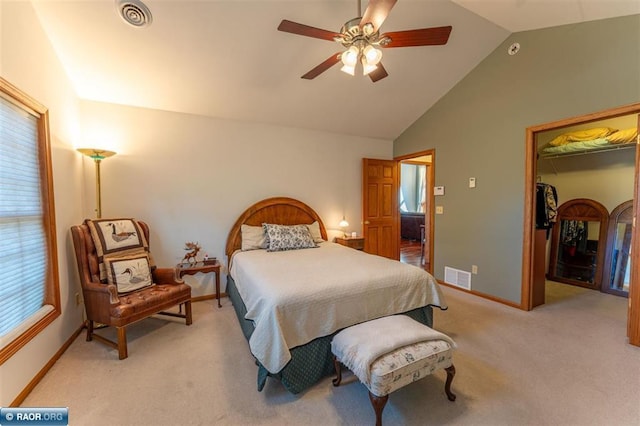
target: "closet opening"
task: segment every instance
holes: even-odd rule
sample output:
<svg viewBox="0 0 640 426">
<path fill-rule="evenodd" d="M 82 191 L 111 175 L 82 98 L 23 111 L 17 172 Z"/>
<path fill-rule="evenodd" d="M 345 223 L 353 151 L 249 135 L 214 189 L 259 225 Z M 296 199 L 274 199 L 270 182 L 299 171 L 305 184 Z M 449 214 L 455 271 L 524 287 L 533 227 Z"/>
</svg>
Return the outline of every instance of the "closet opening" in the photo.
<svg viewBox="0 0 640 426">
<path fill-rule="evenodd" d="M 521 308 L 526 310 L 587 292 L 601 292 L 629 298 L 629 303 L 617 303 L 627 316 L 627 334 L 632 345 L 640 346 L 640 291 L 637 287 L 640 276 L 638 265 L 640 257 L 640 237 L 636 231 L 640 190 L 640 156 L 637 133 L 640 122 L 640 103 L 527 128 L 526 147 L 525 192 L 522 293 Z"/>
<path fill-rule="evenodd" d="M 399 178 L 398 197 L 399 203 L 400 231 L 399 235 L 400 261 L 406 263 L 421 267 L 432 273 L 433 261 L 433 199 L 434 163 L 435 154 L 434 150 L 428 150 L 396 158 L 398 162 Z"/>
</svg>

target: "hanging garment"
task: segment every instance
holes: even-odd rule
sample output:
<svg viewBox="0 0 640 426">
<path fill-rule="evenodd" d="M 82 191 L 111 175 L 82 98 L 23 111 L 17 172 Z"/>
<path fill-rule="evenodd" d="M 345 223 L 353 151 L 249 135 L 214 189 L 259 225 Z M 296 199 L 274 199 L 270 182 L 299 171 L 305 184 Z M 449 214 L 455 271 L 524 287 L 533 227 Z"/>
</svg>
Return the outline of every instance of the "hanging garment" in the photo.
<svg viewBox="0 0 640 426">
<path fill-rule="evenodd" d="M 557 193 L 555 187 L 551 185 L 542 183 L 538 183 L 536 187 L 536 229 L 544 229 L 551 230 L 557 219 Z"/>
</svg>

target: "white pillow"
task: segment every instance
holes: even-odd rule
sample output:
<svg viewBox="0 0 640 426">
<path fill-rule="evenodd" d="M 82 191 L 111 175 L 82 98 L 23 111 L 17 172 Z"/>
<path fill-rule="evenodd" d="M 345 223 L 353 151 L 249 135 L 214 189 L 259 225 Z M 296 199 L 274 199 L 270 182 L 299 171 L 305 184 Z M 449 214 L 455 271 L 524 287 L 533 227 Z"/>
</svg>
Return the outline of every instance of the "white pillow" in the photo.
<svg viewBox="0 0 640 426">
<path fill-rule="evenodd" d="M 320 222 L 316 221 L 311 224 L 307 225 L 307 226 L 312 237 L 314 242 L 317 243 L 323 242 L 325 241 L 322 237 L 320 229 L 319 223 Z"/>
<path fill-rule="evenodd" d="M 242 224 L 241 227 L 241 250 L 244 251 L 260 249 L 265 249 L 268 247 L 265 232 L 263 226 L 253 226 Z"/>
</svg>

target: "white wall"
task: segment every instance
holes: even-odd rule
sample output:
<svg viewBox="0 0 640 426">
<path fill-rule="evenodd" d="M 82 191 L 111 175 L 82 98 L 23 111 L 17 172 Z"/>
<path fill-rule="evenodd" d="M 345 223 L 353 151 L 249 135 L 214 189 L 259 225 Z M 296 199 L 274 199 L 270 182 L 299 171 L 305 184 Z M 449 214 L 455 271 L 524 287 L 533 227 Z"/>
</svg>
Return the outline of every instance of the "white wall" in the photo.
<svg viewBox="0 0 640 426">
<path fill-rule="evenodd" d="M 109 147 L 119 154 L 102 162 L 103 216 L 131 216 L 146 220 L 150 224 L 152 249 L 158 264 L 171 266 L 184 255 L 183 245 L 186 240 L 197 240 L 210 255 L 224 259 L 224 247 L 229 229 L 237 217 L 246 207 L 263 198 L 275 196 L 288 196 L 300 199 L 318 211 L 328 228 L 335 228 L 344 214 L 351 225 L 349 231 L 361 231 L 361 157 L 392 159 L 392 142 L 293 129 L 212 119 L 203 117 L 99 103 L 78 101 L 32 7 L 31 2 L 1 2 L 0 7 L 0 69 L 3 77 L 48 107 L 50 114 L 62 311 L 60 317 L 0 367 L 0 406 L 8 406 L 53 356 L 82 323 L 82 308 L 75 305 L 75 293 L 80 291 L 69 227 L 94 215 L 94 163 L 74 150 L 79 147 Z M 213 293 L 211 278 L 198 275 L 191 280 L 194 296 Z"/>
<path fill-rule="evenodd" d="M 215 119 L 199 116 L 87 101 L 82 101 L 83 145 L 96 145 L 116 151 L 117 155 L 103 161 L 101 166 L 102 217 L 136 217 L 149 223 L 151 231 L 151 250 L 158 266 L 173 266 L 183 257 L 185 241 L 197 241 L 210 256 L 216 256 L 226 264 L 224 249 L 228 232 L 239 215 L 248 207 L 261 199 L 277 196 L 293 197 L 307 203 L 319 213 L 327 228 L 337 229 L 343 213 L 350 224 L 348 231 L 361 232 L 361 162 L 363 157 L 392 159 L 393 142 L 258 124 Z M 212 277 L 199 275 L 188 278 L 194 296 L 213 293 Z M 95 207 L 94 188 L 87 185 L 85 215 L 92 216 Z M 88 157 L 85 162 L 85 180 L 94 182 L 94 164 Z M 223 275 L 221 282 L 223 290 L 227 277 Z"/>
<path fill-rule="evenodd" d="M 79 289 L 69 233 L 69 227 L 81 218 L 81 203 L 79 197 L 82 182 L 80 158 L 73 150 L 73 140 L 77 134 L 78 112 L 77 99 L 49 42 L 42 29 L 30 2 L 2 2 L 0 18 L 0 60 L 2 77 L 49 108 L 57 230 L 60 285 L 62 315 L 12 357 L 0 366 L 0 406 L 8 406 L 82 323 L 82 308 L 75 305 L 75 294 Z"/>
</svg>

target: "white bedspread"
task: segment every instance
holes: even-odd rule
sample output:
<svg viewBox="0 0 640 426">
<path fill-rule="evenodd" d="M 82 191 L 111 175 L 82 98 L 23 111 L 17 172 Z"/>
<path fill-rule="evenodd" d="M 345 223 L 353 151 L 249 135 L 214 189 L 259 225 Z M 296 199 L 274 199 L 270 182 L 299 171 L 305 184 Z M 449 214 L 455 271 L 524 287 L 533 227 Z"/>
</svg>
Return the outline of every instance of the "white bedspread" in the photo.
<svg viewBox="0 0 640 426">
<path fill-rule="evenodd" d="M 409 311 L 416 308 L 431 305 L 446 309 L 447 305 L 441 290 L 433 277 L 420 268 L 377 256 L 371 255 L 333 243 L 321 243 L 319 248 L 274 252 L 258 250 L 239 252 L 233 256 L 230 273 L 247 308 L 246 319 L 254 321 L 255 329 L 248 343 L 253 354 L 270 373 L 278 373 L 291 358 L 290 349 L 349 326 L 380 317 Z"/>
</svg>

